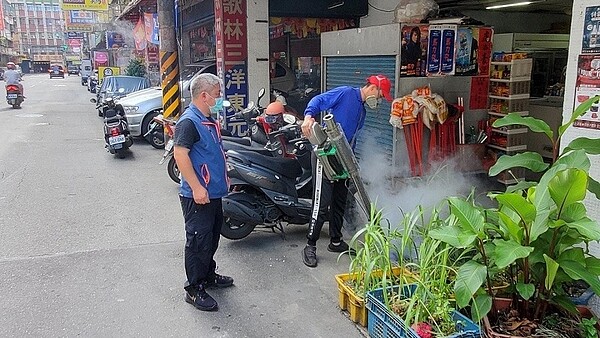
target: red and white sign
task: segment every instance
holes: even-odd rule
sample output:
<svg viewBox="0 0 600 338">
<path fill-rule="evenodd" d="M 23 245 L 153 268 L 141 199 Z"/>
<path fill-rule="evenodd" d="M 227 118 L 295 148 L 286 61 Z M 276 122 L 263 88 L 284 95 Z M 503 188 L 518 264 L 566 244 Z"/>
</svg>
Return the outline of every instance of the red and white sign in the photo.
<svg viewBox="0 0 600 338">
<path fill-rule="evenodd" d="M 80 47 L 82 43 L 82 40 L 80 39 L 68 39 L 68 45 L 71 47 Z"/>
</svg>

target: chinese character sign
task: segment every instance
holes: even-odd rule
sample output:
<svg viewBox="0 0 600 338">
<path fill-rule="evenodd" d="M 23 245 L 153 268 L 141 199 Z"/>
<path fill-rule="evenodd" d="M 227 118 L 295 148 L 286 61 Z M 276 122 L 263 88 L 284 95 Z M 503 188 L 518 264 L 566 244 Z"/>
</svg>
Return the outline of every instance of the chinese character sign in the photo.
<svg viewBox="0 0 600 338">
<path fill-rule="evenodd" d="M 231 131 L 233 135 L 243 136 L 246 132 L 247 127 L 243 121 L 237 121 L 231 120 L 235 110 L 243 109 L 247 105 L 248 99 L 247 56 L 247 39 L 246 0 L 215 0 L 215 28 L 217 56 L 217 68 L 219 75 L 224 79 L 224 92 L 226 99 L 232 103 L 232 108 L 225 114 L 226 124 Z"/>
<path fill-rule="evenodd" d="M 62 11 L 77 10 L 82 10 L 103 11 L 108 11 L 108 0 L 63 0 L 60 2 Z"/>
<path fill-rule="evenodd" d="M 159 44 L 159 34 L 158 13 L 144 13 L 144 22 L 146 38 L 147 42 L 154 44 Z"/>
</svg>

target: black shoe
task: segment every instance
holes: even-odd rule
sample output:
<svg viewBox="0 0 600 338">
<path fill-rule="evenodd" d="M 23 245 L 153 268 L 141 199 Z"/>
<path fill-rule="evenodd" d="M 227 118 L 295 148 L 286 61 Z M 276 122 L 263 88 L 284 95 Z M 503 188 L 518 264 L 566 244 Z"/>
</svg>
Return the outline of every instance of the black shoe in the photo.
<svg viewBox="0 0 600 338">
<path fill-rule="evenodd" d="M 221 275 L 215 273 L 213 277 L 212 277 L 207 280 L 206 287 L 214 287 L 223 288 L 228 287 L 233 285 L 234 281 L 232 277 Z"/>
<path fill-rule="evenodd" d="M 337 245 L 332 242 L 331 241 L 327 248 L 329 250 L 327 251 L 340 253 L 349 252 L 350 255 L 355 255 L 355 251 L 354 249 L 350 249 L 347 243 L 342 240 Z"/>
<path fill-rule="evenodd" d="M 309 267 L 315 267 L 317 266 L 316 247 L 317 246 L 308 245 L 308 243 L 304 249 L 303 248 L 302 255 L 304 264 Z"/>
<path fill-rule="evenodd" d="M 198 309 L 204 311 L 218 311 L 218 305 L 216 301 L 208 294 L 203 286 L 201 286 L 196 290 L 186 290 L 185 297 L 185 301 L 193 305 Z"/>
</svg>

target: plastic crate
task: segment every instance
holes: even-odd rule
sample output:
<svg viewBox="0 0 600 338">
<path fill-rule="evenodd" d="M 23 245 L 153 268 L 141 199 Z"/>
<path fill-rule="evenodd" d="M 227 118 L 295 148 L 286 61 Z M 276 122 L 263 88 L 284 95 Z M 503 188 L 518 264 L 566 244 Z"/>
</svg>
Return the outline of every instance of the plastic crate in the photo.
<svg viewBox="0 0 600 338">
<path fill-rule="evenodd" d="M 357 278 L 357 274 L 340 274 L 335 276 L 336 281 L 338 288 L 338 303 L 341 310 L 346 310 L 349 314 L 351 321 L 359 324 L 364 327 L 367 326 L 367 319 L 368 321 L 366 306 L 363 298 L 355 293 L 352 288 L 346 283 L 349 281 Z M 405 275 L 410 280 L 414 280 L 411 273 L 408 271 L 399 267 L 392 267 L 392 274 L 395 276 Z M 375 270 L 372 274 L 373 277 L 381 277 L 383 272 Z"/>
<path fill-rule="evenodd" d="M 590 288 L 587 289 L 587 290 L 578 297 L 572 297 L 570 298 L 576 306 L 577 305 L 588 305 L 589 301 L 594 294 L 594 291 Z"/>
<path fill-rule="evenodd" d="M 508 99 L 496 98 L 490 97 L 490 110 L 497 113 L 502 114 L 506 114 L 514 112 L 527 112 L 529 109 L 529 98 L 523 99 Z"/>
<path fill-rule="evenodd" d="M 518 82 L 490 82 L 490 94 L 492 95 L 504 97 L 509 98 L 515 95 L 529 94 L 530 88 L 530 81 L 522 81 Z"/>
<path fill-rule="evenodd" d="M 413 330 L 398 316 L 386 307 L 383 300 L 384 297 L 382 288 L 367 292 L 368 328 L 368 333 L 371 338 L 400 338 L 404 337 L 415 338 L 420 338 L 417 333 Z M 448 336 L 448 338 L 477 338 L 481 337 L 480 328 L 472 321 L 457 311 L 454 311 L 452 316 L 456 324 L 457 333 Z M 417 285 L 412 284 L 404 287 L 403 294 L 410 295 Z M 386 290 L 397 292 L 399 287 L 391 287 Z"/>
</svg>

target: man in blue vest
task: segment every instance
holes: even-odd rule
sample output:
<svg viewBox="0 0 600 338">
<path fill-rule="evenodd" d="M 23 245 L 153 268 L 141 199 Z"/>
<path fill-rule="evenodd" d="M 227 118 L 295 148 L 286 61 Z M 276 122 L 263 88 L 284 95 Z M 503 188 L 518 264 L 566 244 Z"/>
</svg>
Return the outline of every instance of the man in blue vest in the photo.
<svg viewBox="0 0 600 338">
<path fill-rule="evenodd" d="M 215 75 L 206 73 L 198 76 L 191 85 L 192 102 L 179 119 L 174 136 L 174 156 L 182 176 L 179 194 L 185 223 L 186 238 L 185 251 L 185 268 L 187 279 L 185 287 L 185 301 L 204 311 L 216 311 L 219 305 L 205 290 L 209 287 L 227 287 L 233 285 L 233 279 L 216 273 L 216 264 L 214 257 L 220 238 L 220 231 L 223 221 L 222 199 L 228 192 L 228 182 L 225 155 L 223 151 L 219 124 L 212 116 L 218 114 L 223 108 L 223 102 L 220 79 Z"/>
<path fill-rule="evenodd" d="M 360 88 L 345 86 L 337 87 L 318 95 L 311 99 L 304 113 L 305 117 L 302 126 L 304 136 L 310 136 L 312 126 L 317 118 L 324 112 L 333 114 L 335 121 L 341 125 L 343 132 L 352 148 L 354 148 L 357 134 L 364 125 L 366 115 L 365 104 L 371 109 L 376 110 L 382 98 L 392 102 L 390 81 L 385 75 L 374 75 L 367 78 L 364 86 Z M 313 214 L 317 213 L 317 217 L 311 219 L 307 236 L 307 244 L 302 251 L 302 256 L 304 264 L 309 267 L 317 267 L 316 243 L 319 238 L 325 220 L 326 212 L 329 212 L 329 226 L 330 242 L 327 248 L 330 252 L 342 253 L 349 250 L 349 245 L 342 240 L 342 233 L 343 219 L 348 191 L 347 186 L 347 180 L 329 181 L 317 170 L 316 157 L 313 152 L 313 185 L 320 188 L 314 188 L 315 193 L 320 192 L 320 196 L 313 196 Z"/>
</svg>

